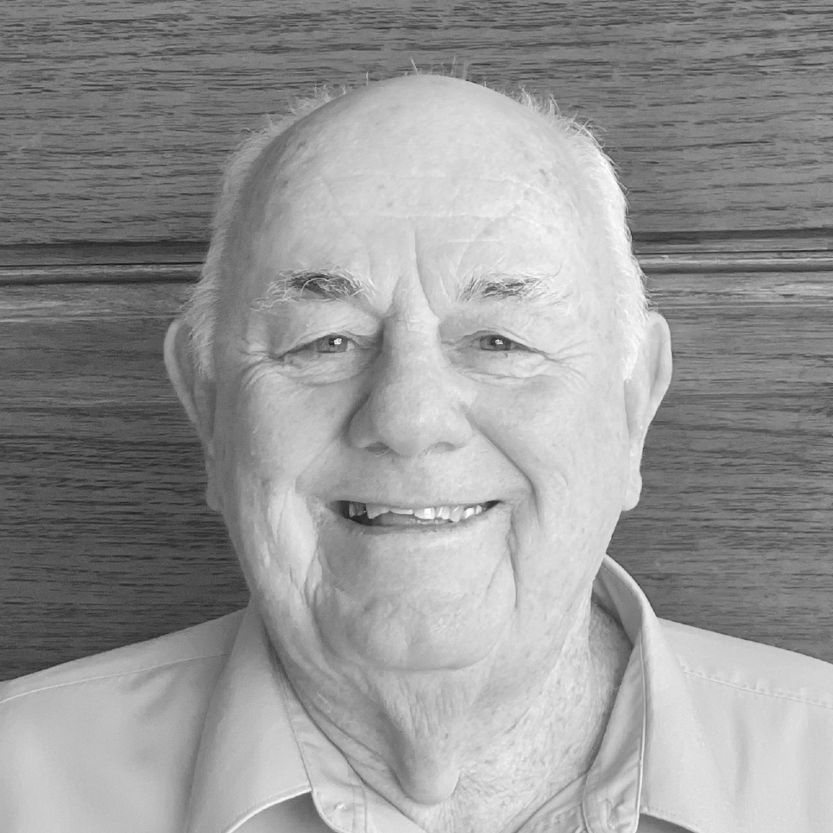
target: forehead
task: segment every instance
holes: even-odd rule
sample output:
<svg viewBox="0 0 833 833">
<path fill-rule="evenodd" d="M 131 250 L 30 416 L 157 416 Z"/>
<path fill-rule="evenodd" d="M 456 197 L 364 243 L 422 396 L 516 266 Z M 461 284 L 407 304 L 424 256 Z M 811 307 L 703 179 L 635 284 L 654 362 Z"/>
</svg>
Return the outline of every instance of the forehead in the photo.
<svg viewBox="0 0 833 833">
<path fill-rule="evenodd" d="M 586 241 L 581 175 L 564 140 L 531 111 L 495 93 L 463 82 L 436 79 L 438 83 L 404 85 L 336 101 L 296 125 L 263 154 L 254 170 L 239 221 L 251 290 L 257 293 L 275 272 L 310 269 L 341 268 L 375 283 L 418 272 L 421 280 L 453 282 L 484 271 L 568 274 L 584 265 Z"/>
</svg>

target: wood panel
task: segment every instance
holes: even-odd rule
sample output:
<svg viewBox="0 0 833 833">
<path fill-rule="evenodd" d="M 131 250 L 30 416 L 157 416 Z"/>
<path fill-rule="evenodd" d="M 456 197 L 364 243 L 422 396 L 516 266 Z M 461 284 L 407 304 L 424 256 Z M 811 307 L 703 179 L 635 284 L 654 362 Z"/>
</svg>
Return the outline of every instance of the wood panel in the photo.
<svg viewBox="0 0 833 833">
<path fill-rule="evenodd" d="M 241 606 L 246 595 L 222 526 L 203 506 L 200 452 L 167 384 L 160 357 L 164 329 L 183 295 L 183 283 L 13 285 L 0 288 L 0 377 L 4 382 L 0 415 L 0 559 L 3 627 L 0 637 L 0 679 L 198 622 Z M 833 305 L 833 270 L 821 259 L 816 271 L 702 272 L 692 260 L 689 271 L 661 272 L 662 256 L 656 253 L 649 285 L 671 324 L 675 345 L 675 381 L 649 436 L 645 462 L 645 493 L 640 507 L 621 521 L 610 550 L 641 582 L 661 614 L 686 622 L 790 648 L 833 661 L 833 342 L 829 333 Z"/>
<path fill-rule="evenodd" d="M 0 72 L 0 175 L 3 242 L 204 240 L 221 161 L 246 129 L 259 125 L 262 113 L 282 112 L 292 97 L 309 93 L 314 84 L 354 84 L 419 67 L 466 68 L 473 79 L 555 93 L 564 110 L 597 124 L 630 192 L 635 229 L 644 233 L 833 227 L 833 9 L 823 0 L 699 0 L 683 3 L 660 0 L 484 0 L 450 4 L 441 0 L 300 0 L 224 2 L 217 0 L 44 0 L 4 4 Z"/>
</svg>

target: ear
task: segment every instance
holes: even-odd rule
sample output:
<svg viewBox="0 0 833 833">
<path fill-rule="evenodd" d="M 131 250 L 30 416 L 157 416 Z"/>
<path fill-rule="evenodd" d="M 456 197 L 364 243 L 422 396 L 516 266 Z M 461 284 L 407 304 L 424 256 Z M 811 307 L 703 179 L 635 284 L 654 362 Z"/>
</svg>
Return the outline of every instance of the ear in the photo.
<svg viewBox="0 0 833 833">
<path fill-rule="evenodd" d="M 629 511 L 636 506 L 640 498 L 642 485 L 641 470 L 641 461 L 646 434 L 670 383 L 672 372 L 672 359 L 670 329 L 665 319 L 658 312 L 651 312 L 632 375 L 625 383 L 625 403 L 630 452 L 629 457 L 629 478 L 622 511 Z"/>
<path fill-rule="evenodd" d="M 205 377 L 198 369 L 191 344 L 191 328 L 179 317 L 170 324 L 164 343 L 164 359 L 170 381 L 189 419 L 194 426 L 203 446 L 207 478 L 207 504 L 216 511 L 220 511 L 220 502 L 214 476 L 215 450 L 214 431 L 215 387 L 213 381 Z"/>
</svg>

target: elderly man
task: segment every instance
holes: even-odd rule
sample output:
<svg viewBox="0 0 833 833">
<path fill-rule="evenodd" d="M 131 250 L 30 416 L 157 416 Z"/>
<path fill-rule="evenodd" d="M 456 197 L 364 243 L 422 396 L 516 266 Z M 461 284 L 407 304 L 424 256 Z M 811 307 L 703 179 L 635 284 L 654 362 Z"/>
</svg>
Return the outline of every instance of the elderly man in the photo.
<svg viewBox="0 0 833 833">
<path fill-rule="evenodd" d="M 210 505 L 224 516 L 253 598 L 248 610 L 171 636 L 59 667 L 4 686 L 0 714 L 0 829 L 6 833 L 108 831 L 438 833 L 833 831 L 833 671 L 822 662 L 657 620 L 640 589 L 605 553 L 618 517 L 639 501 L 642 443 L 671 375 L 670 337 L 664 318 L 646 309 L 640 273 L 629 248 L 623 198 L 608 162 L 590 136 L 549 108 L 447 77 L 415 76 L 369 85 L 251 138 L 229 165 L 203 279 L 165 342 L 168 372 L 204 447 Z"/>
</svg>

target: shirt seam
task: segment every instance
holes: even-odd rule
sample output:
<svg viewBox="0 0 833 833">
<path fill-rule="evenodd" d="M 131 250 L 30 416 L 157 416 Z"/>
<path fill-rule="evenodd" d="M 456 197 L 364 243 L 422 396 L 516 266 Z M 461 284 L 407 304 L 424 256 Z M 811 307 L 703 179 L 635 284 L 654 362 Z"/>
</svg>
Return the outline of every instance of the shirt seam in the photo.
<svg viewBox="0 0 833 833">
<path fill-rule="evenodd" d="M 779 699 L 784 699 L 810 706 L 815 706 L 829 710 L 833 710 L 833 704 L 826 703 L 816 700 L 803 697 L 790 692 L 768 691 L 762 690 L 745 685 L 724 680 L 689 668 L 681 663 L 681 667 L 685 674 L 722 685 L 751 693 Z"/>
<path fill-rule="evenodd" d="M 294 791 L 295 787 L 287 790 L 277 792 L 262 800 L 257 804 L 248 808 L 216 829 L 221 833 L 232 833 L 237 830 L 244 824 L 259 814 L 272 807 L 280 805 L 299 797 L 310 794 L 310 790 L 305 788 L 300 792 Z"/>
<path fill-rule="evenodd" d="M 214 659 L 229 656 L 229 651 L 195 656 L 166 662 L 131 670 L 106 674 L 47 685 L 21 692 L 0 700 L 1 706 L 23 697 L 56 689 L 87 683 L 119 678 L 147 672 L 191 662 L 207 659 Z"/>
<path fill-rule="evenodd" d="M 639 643 L 639 656 L 643 690 L 642 707 L 642 724 L 640 736 L 639 759 L 637 778 L 637 791 L 636 824 L 633 829 L 634 833 L 638 833 L 639 819 L 641 811 L 644 782 L 644 775 L 650 705 L 648 701 L 650 693 L 647 669 L 647 658 L 642 634 L 640 634 Z"/>
</svg>

